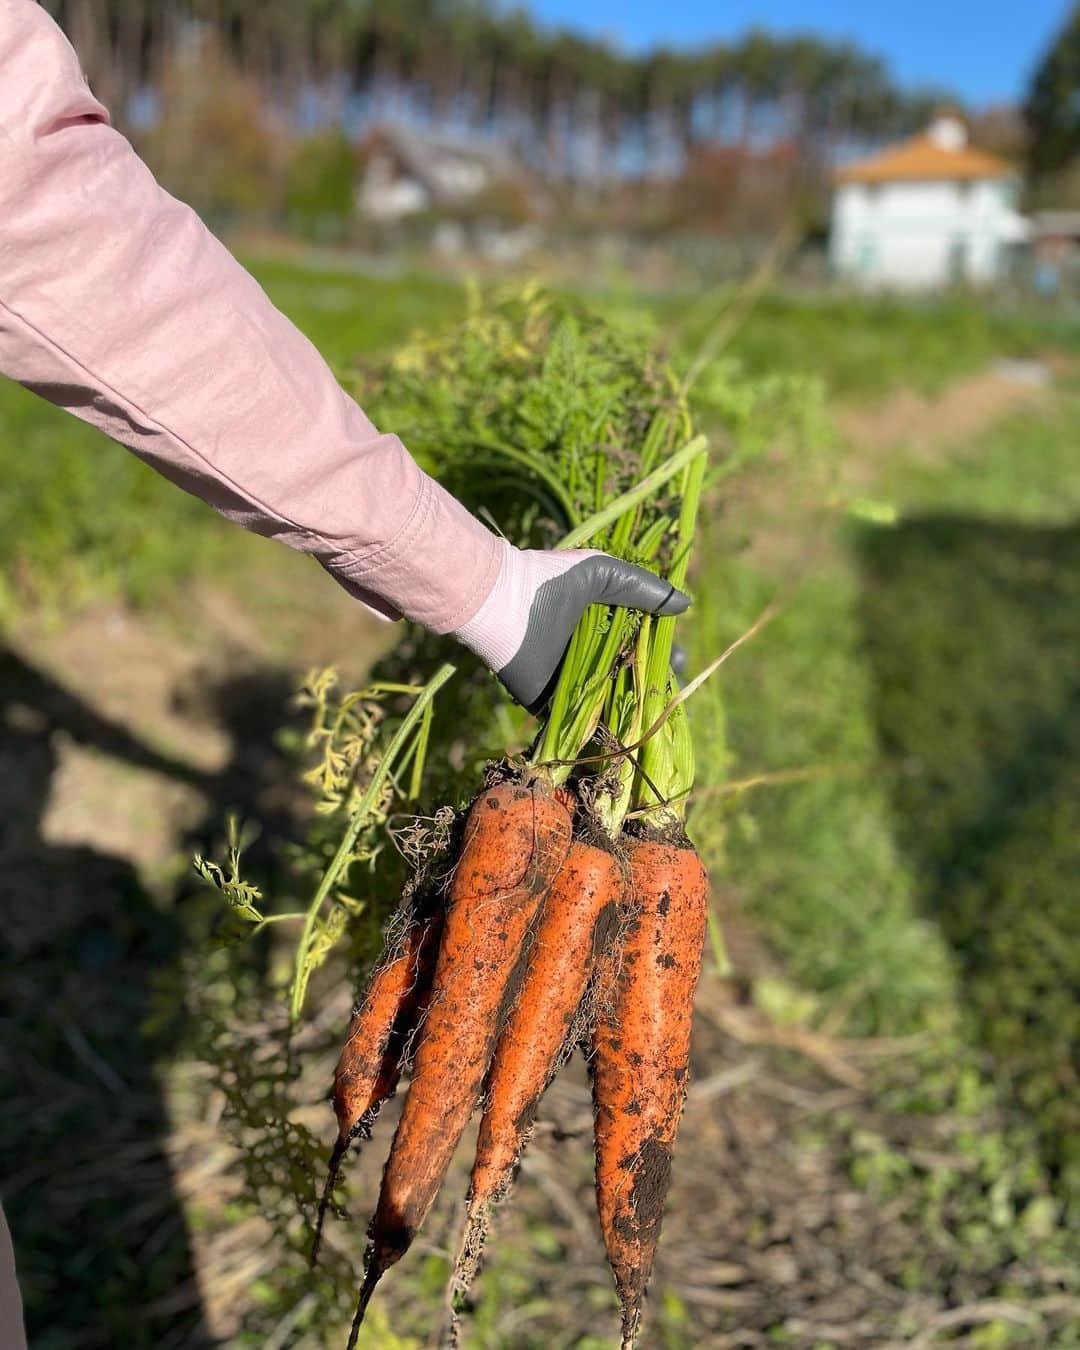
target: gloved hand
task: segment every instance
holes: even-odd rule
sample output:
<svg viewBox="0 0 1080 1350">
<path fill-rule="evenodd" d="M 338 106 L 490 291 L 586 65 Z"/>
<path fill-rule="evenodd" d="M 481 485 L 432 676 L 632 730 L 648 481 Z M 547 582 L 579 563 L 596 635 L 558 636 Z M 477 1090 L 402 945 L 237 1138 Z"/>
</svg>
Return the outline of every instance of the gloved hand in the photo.
<svg viewBox="0 0 1080 1350">
<path fill-rule="evenodd" d="M 482 659 L 519 703 L 536 712 L 553 692 L 556 676 L 575 626 L 590 603 L 616 605 L 663 616 L 682 614 L 690 604 L 689 597 L 651 572 L 594 550 L 541 551 L 516 549 L 508 543 L 496 584 L 477 614 L 453 635 Z"/>
</svg>

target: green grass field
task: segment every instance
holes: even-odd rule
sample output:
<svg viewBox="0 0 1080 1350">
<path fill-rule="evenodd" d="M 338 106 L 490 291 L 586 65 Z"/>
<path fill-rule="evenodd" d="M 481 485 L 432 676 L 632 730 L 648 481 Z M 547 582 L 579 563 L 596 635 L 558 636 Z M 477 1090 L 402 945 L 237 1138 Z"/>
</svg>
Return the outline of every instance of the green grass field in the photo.
<svg viewBox="0 0 1080 1350">
<path fill-rule="evenodd" d="M 195 574 L 260 573 L 274 564 L 257 543 L 220 524 L 206 508 L 181 496 L 123 450 L 8 383 L 0 386 L 0 623 L 26 603 L 62 608 L 67 603 L 115 597 L 153 608 Z M 868 398 L 896 387 L 936 388 L 953 376 L 979 368 L 992 358 L 1080 344 L 1074 332 L 1027 316 L 999 317 L 968 301 L 901 306 L 873 300 L 764 297 L 723 347 L 722 358 L 739 360 L 752 375 L 803 374 L 820 378 L 831 396 Z M 440 327 L 462 312 L 467 297 L 461 284 L 429 277 L 382 278 L 303 267 L 293 262 L 257 259 L 250 265 L 270 295 L 319 347 L 334 367 L 346 372 L 357 361 L 385 351 L 417 329 Z M 600 296 L 600 303 L 637 306 L 652 317 L 663 339 L 686 357 L 692 357 L 730 311 L 731 293 L 710 296 Z"/>
</svg>

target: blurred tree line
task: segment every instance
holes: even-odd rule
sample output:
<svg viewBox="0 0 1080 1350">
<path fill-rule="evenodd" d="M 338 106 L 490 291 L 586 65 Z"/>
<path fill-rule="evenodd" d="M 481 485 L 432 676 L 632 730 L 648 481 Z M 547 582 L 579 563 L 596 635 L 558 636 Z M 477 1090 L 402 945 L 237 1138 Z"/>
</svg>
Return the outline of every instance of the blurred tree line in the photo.
<svg viewBox="0 0 1080 1350">
<path fill-rule="evenodd" d="M 724 229 L 768 229 L 800 205 L 818 216 L 835 158 L 920 129 L 934 110 L 957 101 L 938 90 L 903 91 L 881 60 L 851 44 L 751 30 L 736 42 L 629 54 L 604 41 L 539 24 L 524 8 L 510 9 L 491 0 L 41 0 L 71 35 L 95 88 L 170 187 L 208 213 L 250 215 L 254 207 L 299 221 L 345 218 L 351 211 L 354 145 L 365 127 L 392 122 L 495 138 L 513 146 L 522 164 L 555 191 L 570 193 L 578 207 L 639 179 L 681 180 L 681 195 L 654 222 L 668 229 L 671 212 Z M 1075 7 L 1035 73 L 1023 111 L 998 108 L 972 119 L 976 141 L 1027 161 L 1038 201 L 1080 202 L 1080 4 Z"/>
<path fill-rule="evenodd" d="M 1051 205 L 1080 206 L 1080 4 L 1076 4 L 1035 72 L 1025 107 L 1025 115 L 1029 138 L 1029 162 L 1036 201 Z"/>
<path fill-rule="evenodd" d="M 335 126 L 351 132 L 368 120 L 404 120 L 497 135 L 513 143 L 529 167 L 548 179 L 594 181 L 626 172 L 660 176 L 675 171 L 697 146 L 724 141 L 746 148 L 789 143 L 806 172 L 827 164 L 839 146 L 860 145 L 905 132 L 924 122 L 940 93 L 906 94 L 896 87 L 882 61 L 848 44 L 829 43 L 812 36 L 780 38 L 754 30 L 732 45 L 717 43 L 691 52 L 658 48 L 642 56 L 624 54 L 606 42 L 538 25 L 524 9 L 508 10 L 490 0 L 43 0 L 76 44 L 95 89 L 118 115 L 151 105 L 178 54 L 199 24 L 214 35 L 230 65 L 292 127 Z"/>
</svg>

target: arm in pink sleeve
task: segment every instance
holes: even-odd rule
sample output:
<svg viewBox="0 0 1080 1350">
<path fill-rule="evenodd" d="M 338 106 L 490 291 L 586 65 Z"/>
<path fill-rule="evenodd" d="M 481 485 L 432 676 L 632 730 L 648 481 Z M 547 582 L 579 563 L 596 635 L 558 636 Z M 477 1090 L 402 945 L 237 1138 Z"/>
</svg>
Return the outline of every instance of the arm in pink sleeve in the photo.
<svg viewBox="0 0 1080 1350">
<path fill-rule="evenodd" d="M 440 633 L 460 628 L 475 614 L 495 586 L 506 547 L 418 467 L 395 436 L 380 434 L 338 384 L 321 357 L 189 209 L 164 192 L 92 96 L 66 38 L 34 0 L 0 0 L 0 371 L 124 443 L 162 473 L 239 524 L 314 555 L 349 591 L 390 618 L 403 614 Z"/>
</svg>

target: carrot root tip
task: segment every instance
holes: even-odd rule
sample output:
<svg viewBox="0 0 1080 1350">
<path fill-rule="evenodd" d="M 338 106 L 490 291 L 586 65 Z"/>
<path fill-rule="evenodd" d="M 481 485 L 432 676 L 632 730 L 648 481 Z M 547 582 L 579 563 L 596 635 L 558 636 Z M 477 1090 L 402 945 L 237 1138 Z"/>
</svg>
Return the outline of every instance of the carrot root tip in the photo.
<svg viewBox="0 0 1080 1350">
<path fill-rule="evenodd" d="M 384 1272 L 384 1268 L 372 1258 L 368 1266 L 358 1299 L 347 1345 L 347 1350 L 355 1350 L 360 1330 L 364 1320 L 368 1306 L 376 1286 Z"/>
<path fill-rule="evenodd" d="M 635 1301 L 632 1306 L 624 1308 L 622 1318 L 622 1329 L 621 1350 L 635 1350 L 640 1329 L 641 1317 L 641 1311 L 640 1302 Z"/>
<path fill-rule="evenodd" d="M 460 1350 L 461 1340 L 461 1319 L 456 1309 L 451 1309 L 448 1315 L 439 1344 L 439 1350 Z"/>
<path fill-rule="evenodd" d="M 490 1222 L 491 1205 L 484 1203 L 474 1212 L 470 1209 L 465 1231 L 447 1293 L 447 1313 L 440 1343 L 440 1350 L 458 1350 L 461 1343 L 461 1315 L 471 1311 L 472 1305 L 470 1297 L 471 1287 L 478 1275 Z"/>
<path fill-rule="evenodd" d="M 450 1308 L 455 1315 L 463 1310 L 471 1288 L 479 1272 L 490 1223 L 490 1206 L 485 1204 L 477 1212 L 470 1214 L 455 1267 L 450 1289 Z"/>
<path fill-rule="evenodd" d="M 327 1176 L 319 1202 L 316 1216 L 315 1227 L 309 1259 L 309 1267 L 313 1270 L 317 1266 L 326 1214 L 331 1205 L 333 1191 L 340 1173 L 341 1165 L 349 1146 L 349 1139 L 339 1140 L 335 1143 L 328 1164 Z"/>
</svg>

